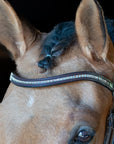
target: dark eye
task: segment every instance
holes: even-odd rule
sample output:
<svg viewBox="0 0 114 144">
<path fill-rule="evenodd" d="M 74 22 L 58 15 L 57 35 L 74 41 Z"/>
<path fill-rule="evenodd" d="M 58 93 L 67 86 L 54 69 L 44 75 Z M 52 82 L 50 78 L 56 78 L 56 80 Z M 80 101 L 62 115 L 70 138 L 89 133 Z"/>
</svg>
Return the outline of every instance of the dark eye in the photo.
<svg viewBox="0 0 114 144">
<path fill-rule="evenodd" d="M 85 129 L 80 128 L 78 131 L 73 132 L 73 134 L 71 134 L 72 136 L 69 142 L 67 143 L 70 144 L 89 144 L 89 142 L 93 139 L 94 135 L 94 131 L 90 128 L 83 128 Z"/>
<path fill-rule="evenodd" d="M 80 130 L 74 139 L 74 142 L 77 142 L 83 144 L 84 142 L 84 144 L 89 142 L 93 137 L 93 133 L 90 132 L 86 130 L 81 130 L 81 132 Z"/>
</svg>

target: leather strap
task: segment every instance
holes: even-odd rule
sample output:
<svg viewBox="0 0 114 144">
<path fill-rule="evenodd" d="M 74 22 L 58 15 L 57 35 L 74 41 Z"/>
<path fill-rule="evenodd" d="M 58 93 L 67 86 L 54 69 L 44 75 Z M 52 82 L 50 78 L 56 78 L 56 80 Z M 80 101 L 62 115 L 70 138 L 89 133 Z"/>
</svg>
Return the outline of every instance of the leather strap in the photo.
<svg viewBox="0 0 114 144">
<path fill-rule="evenodd" d="M 111 109 L 110 113 L 107 119 L 107 127 L 105 135 L 104 144 L 114 144 L 114 109 Z"/>
<path fill-rule="evenodd" d="M 103 76 L 99 74 L 92 72 L 84 71 L 80 71 L 82 72 L 75 72 L 59 75 L 50 77 L 35 79 L 26 79 L 18 76 L 13 73 L 11 73 L 10 77 L 10 81 L 14 84 L 18 86 L 23 87 L 33 88 L 42 87 L 53 86 L 67 83 L 71 82 L 80 81 L 92 81 L 100 84 L 104 86 L 109 89 L 109 90 L 114 91 L 114 83 L 110 81 L 110 80 Z"/>
</svg>

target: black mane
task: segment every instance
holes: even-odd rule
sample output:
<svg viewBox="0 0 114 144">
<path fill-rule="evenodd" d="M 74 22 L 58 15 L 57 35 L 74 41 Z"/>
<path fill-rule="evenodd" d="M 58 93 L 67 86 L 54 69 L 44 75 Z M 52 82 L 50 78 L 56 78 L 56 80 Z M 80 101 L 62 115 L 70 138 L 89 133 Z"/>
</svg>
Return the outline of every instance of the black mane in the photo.
<svg viewBox="0 0 114 144">
<path fill-rule="evenodd" d="M 59 24 L 54 27 L 54 28 L 48 35 L 43 42 L 42 47 L 42 54 L 44 55 L 44 59 L 38 62 L 40 63 L 38 63 L 39 67 L 41 67 L 47 69 L 53 67 L 53 62 L 54 58 L 59 56 L 76 40 L 76 36 L 75 25 L 73 21 L 69 21 L 71 22 L 64 22 Z M 108 19 L 106 19 L 106 23 L 108 31 L 109 34 L 111 38 L 113 43 L 114 43 L 114 20 Z"/>
<path fill-rule="evenodd" d="M 70 21 L 71 22 L 64 22 L 59 24 L 54 27 L 54 28 L 48 35 L 44 41 L 42 46 L 43 50 L 42 48 L 42 54 L 50 56 L 55 56 L 55 57 L 60 55 L 63 51 L 64 50 L 68 47 L 69 47 L 73 40 L 76 39 L 76 35 L 75 30 L 74 22 Z"/>
<path fill-rule="evenodd" d="M 109 34 L 114 45 L 114 19 L 110 19 L 106 18 L 106 21 L 105 19 L 108 31 Z"/>
<path fill-rule="evenodd" d="M 76 37 L 75 27 L 74 22 L 70 21 L 71 22 L 64 22 L 59 24 L 55 26 L 53 30 L 51 31 L 43 42 L 42 47 L 42 53 L 40 54 L 44 55 L 44 59 L 40 61 L 39 61 L 38 65 L 39 67 L 47 69 L 53 67 L 55 57 L 58 57 L 59 56 L 75 41 Z"/>
</svg>

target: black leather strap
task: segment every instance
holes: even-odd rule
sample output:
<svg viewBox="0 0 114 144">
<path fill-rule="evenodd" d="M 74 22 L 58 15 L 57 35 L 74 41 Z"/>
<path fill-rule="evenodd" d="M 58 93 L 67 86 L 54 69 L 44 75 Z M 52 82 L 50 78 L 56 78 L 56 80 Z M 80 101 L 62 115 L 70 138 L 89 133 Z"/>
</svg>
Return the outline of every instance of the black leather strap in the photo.
<svg viewBox="0 0 114 144">
<path fill-rule="evenodd" d="M 114 109 L 111 109 L 110 113 L 107 119 L 107 126 L 105 135 L 104 144 L 114 144 Z"/>
<path fill-rule="evenodd" d="M 109 90 L 114 91 L 114 86 L 113 82 L 110 81 L 110 80 L 103 76 L 99 74 L 92 72 L 84 71 L 80 71 L 82 72 L 74 72 L 60 75 L 49 77 L 37 79 L 26 79 L 18 76 L 13 73 L 11 73 L 10 77 L 10 81 L 14 84 L 21 87 L 26 87 L 30 88 L 33 87 L 31 88 L 42 87 L 53 86 L 67 83 L 71 82 L 82 81 L 92 81 L 100 84 L 104 86 L 109 89 Z"/>
</svg>

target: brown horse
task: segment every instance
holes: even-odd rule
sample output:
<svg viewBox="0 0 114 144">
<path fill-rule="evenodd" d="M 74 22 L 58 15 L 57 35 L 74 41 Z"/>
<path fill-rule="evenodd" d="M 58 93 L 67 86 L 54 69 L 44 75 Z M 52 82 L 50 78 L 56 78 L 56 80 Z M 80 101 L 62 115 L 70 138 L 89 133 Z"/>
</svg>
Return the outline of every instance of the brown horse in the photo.
<svg viewBox="0 0 114 144">
<path fill-rule="evenodd" d="M 113 104 L 112 93 L 108 89 L 101 85 L 91 81 L 80 81 L 76 82 L 72 82 L 60 85 L 37 88 L 29 88 L 17 86 L 11 83 L 0 106 L 0 144 L 90 144 L 103 144 L 104 139 L 107 115 L 108 115 L 109 111 Z M 46 43 L 47 38 L 49 39 L 51 34 L 42 33 L 37 30 L 30 27 L 23 22 L 21 22 L 13 9 L 7 1 L 0 0 L 0 41 L 2 45 L 4 45 L 11 54 L 16 64 L 16 71 L 19 77 L 22 77 L 28 79 L 32 79 L 50 77 L 67 73 L 82 71 L 90 71 L 104 76 L 112 81 L 114 80 L 114 47 L 108 35 L 102 10 L 99 4 L 96 0 L 82 0 L 76 13 L 75 26 L 73 37 L 68 34 L 67 42 L 70 42 L 64 47 L 56 46 L 50 49 L 53 54 L 44 49 L 44 43 Z"/>
</svg>

